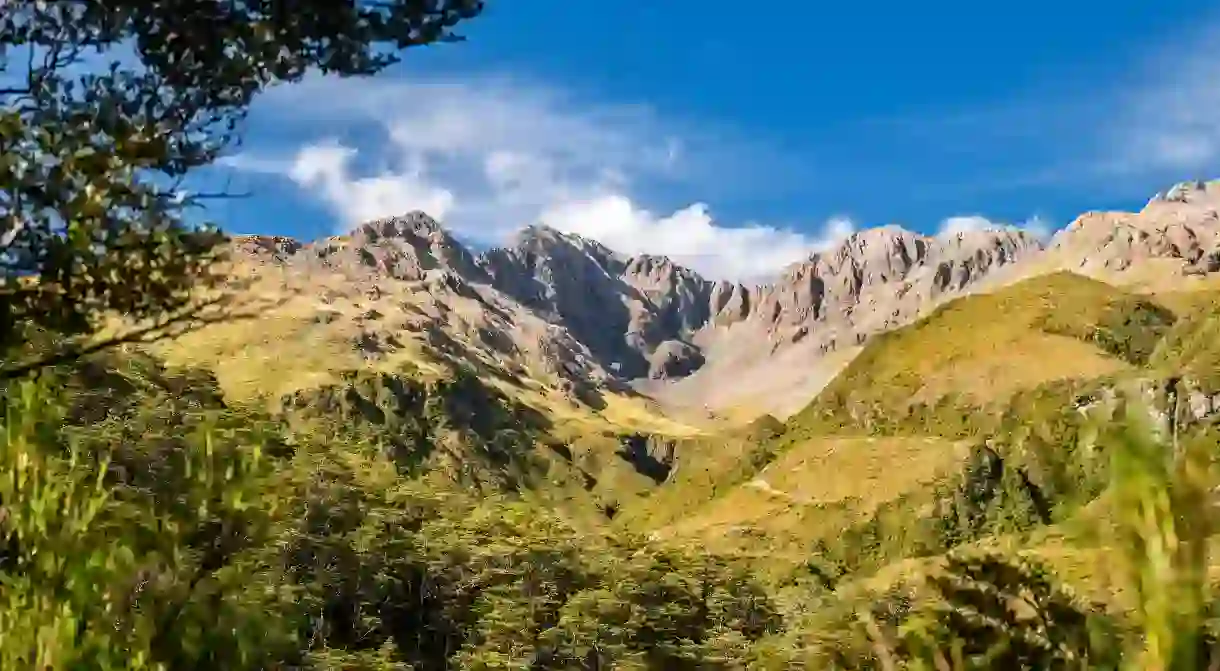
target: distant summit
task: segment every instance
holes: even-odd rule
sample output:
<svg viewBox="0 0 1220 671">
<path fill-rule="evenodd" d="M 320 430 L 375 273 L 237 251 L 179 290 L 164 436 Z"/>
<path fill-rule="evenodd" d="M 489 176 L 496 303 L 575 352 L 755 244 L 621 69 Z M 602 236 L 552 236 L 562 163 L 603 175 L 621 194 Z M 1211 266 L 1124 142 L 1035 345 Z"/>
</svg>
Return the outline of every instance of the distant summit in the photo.
<svg viewBox="0 0 1220 671">
<path fill-rule="evenodd" d="M 926 237 L 893 224 L 864 230 L 779 272 L 771 282 L 756 285 L 710 280 L 662 255 L 622 255 L 591 239 L 539 225 L 523 228 L 507 245 L 475 255 L 428 215 L 418 212 L 366 222 L 348 233 L 307 244 L 279 237 L 245 236 L 234 239 L 235 248 L 250 261 L 278 265 L 305 273 L 332 273 L 359 288 L 358 295 L 390 291 L 388 282 L 418 283 L 442 314 L 431 327 L 437 332 L 470 331 L 495 352 L 581 383 L 604 384 L 606 380 L 634 381 L 647 392 L 689 403 L 719 405 L 749 392 L 772 400 L 807 398 L 822 358 L 858 346 L 870 336 L 913 321 L 944 301 L 1035 274 L 1065 269 L 1122 282 L 1155 276 L 1166 281 L 1220 271 L 1220 181 L 1180 183 L 1151 199 L 1141 213 L 1091 212 L 1080 216 L 1045 245 L 1029 232 L 1009 226 Z M 465 304 L 456 319 L 455 304 Z"/>
</svg>

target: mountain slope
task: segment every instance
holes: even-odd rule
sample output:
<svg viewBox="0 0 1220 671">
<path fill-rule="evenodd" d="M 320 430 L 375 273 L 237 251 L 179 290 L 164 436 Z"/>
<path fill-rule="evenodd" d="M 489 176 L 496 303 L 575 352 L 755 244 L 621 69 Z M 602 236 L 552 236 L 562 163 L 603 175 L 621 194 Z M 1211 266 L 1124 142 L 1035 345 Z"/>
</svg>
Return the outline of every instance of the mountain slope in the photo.
<svg viewBox="0 0 1220 671">
<path fill-rule="evenodd" d="M 853 349 L 871 335 L 904 324 L 946 299 L 959 295 L 996 272 L 1036 253 L 1041 248 L 1036 239 L 1015 230 L 978 231 L 942 237 L 924 237 L 893 225 L 856 233 L 836 247 L 813 255 L 808 261 L 790 267 L 776 282 L 762 287 L 739 289 L 743 310 L 718 315 L 710 326 L 695 337 L 707 349 L 709 364 L 688 379 L 655 393 L 682 403 L 701 403 L 723 407 L 756 399 L 758 407 L 787 413 L 800 408 L 850 357 Z"/>
<path fill-rule="evenodd" d="M 937 556 L 957 546 L 1002 536 L 1056 543 L 1057 556 L 1069 562 L 1094 541 L 1072 537 L 1066 526 L 1047 537 L 1045 530 L 1081 517 L 1108 482 L 1110 454 L 1090 447 L 1092 418 L 1107 416 L 1118 391 L 1134 385 L 1159 409 L 1157 422 L 1164 423 L 1174 398 L 1181 398 L 1179 431 L 1182 441 L 1217 441 L 1220 398 L 1213 371 L 1205 365 L 1216 349 L 1211 339 L 1216 307 L 1193 318 L 1181 317 L 1143 296 L 1080 275 L 1060 273 L 1021 282 L 994 293 L 957 298 L 916 322 L 870 340 L 856 358 L 808 407 L 743 447 L 726 435 L 722 450 L 701 447 L 718 442 L 710 437 L 679 443 L 676 462 L 686 464 L 664 490 L 623 510 L 623 522 L 646 524 L 659 540 L 699 545 L 741 557 L 781 582 L 799 576 L 811 561 L 832 564 L 837 575 L 863 579 L 911 558 Z"/>
<path fill-rule="evenodd" d="M 995 278 L 993 284 L 1058 270 L 1067 270 L 1106 281 L 1156 292 L 1194 287 L 1207 283 L 1206 277 L 1220 271 L 1220 181 L 1194 181 L 1180 183 L 1153 197 L 1140 212 L 1093 211 L 1082 214 L 1053 237 L 1044 253 L 1033 257 Z"/>
<path fill-rule="evenodd" d="M 871 604 L 908 579 L 934 574 L 950 553 L 966 548 L 1003 546 L 1042 556 L 1089 594 L 1114 595 L 1099 578 L 1104 547 L 1085 532 L 1117 519 L 1108 496 L 1122 398 L 1144 398 L 1153 429 L 1187 447 L 1220 445 L 1220 377 L 1216 377 L 1220 284 L 1207 265 L 1216 225 L 1207 184 L 1170 194 L 1122 221 L 1088 217 L 1053 240 L 1048 251 L 1020 232 L 1000 230 L 933 238 L 890 227 L 866 231 L 787 269 L 775 282 L 756 287 L 712 282 L 662 257 L 624 257 L 591 240 L 543 228 L 526 229 L 510 246 L 475 254 L 419 213 L 367 223 L 348 234 L 310 243 L 267 237 L 236 238 L 233 274 L 252 283 L 245 295 L 266 307 L 253 319 L 214 324 L 160 346 L 167 360 L 214 370 L 229 408 L 256 400 L 288 435 L 322 441 L 336 461 L 371 460 L 381 474 L 371 490 L 389 497 L 406 485 L 437 495 L 437 510 L 471 494 L 515 506 L 503 521 L 540 518 L 579 532 L 582 554 L 612 546 L 713 555 L 748 572 L 782 605 L 789 631 L 816 638 L 826 631 L 800 618 L 860 595 Z M 742 426 L 664 413 L 655 401 L 785 409 Z M 494 537 L 477 536 L 471 546 L 499 548 Z M 439 526 L 432 533 L 463 536 L 460 527 Z M 658 570 L 656 585 L 675 573 L 670 565 Z"/>
<path fill-rule="evenodd" d="M 338 236 L 307 244 L 252 235 L 235 239 L 234 272 L 255 280 L 249 294 L 271 297 L 276 306 L 255 319 L 207 327 L 174 343 L 170 354 L 193 363 L 218 362 L 222 365 L 240 354 L 235 370 L 219 372 L 223 383 L 240 386 L 244 395 L 278 395 L 316 384 L 330 370 L 366 366 L 394 369 L 405 362 L 431 371 L 452 363 L 470 364 L 493 377 L 558 386 L 592 405 L 600 405 L 598 394 L 615 385 L 582 343 L 486 284 L 489 279 L 476 258 L 431 219 L 419 214 L 366 223 L 346 236 Z"/>
<path fill-rule="evenodd" d="M 471 361 L 507 380 L 526 380 L 596 410 L 608 395 L 632 395 L 632 387 L 672 409 L 795 413 L 848 365 L 868 338 L 906 324 L 949 300 L 965 294 L 996 291 L 1023 279 L 1066 270 L 1141 291 L 1164 292 L 1208 286 L 1220 273 L 1220 183 L 1183 183 L 1156 197 L 1139 213 L 1086 213 L 1055 236 L 1047 246 L 1017 229 L 997 229 L 928 238 L 892 225 L 865 230 L 784 270 L 773 282 L 756 286 L 710 281 L 662 256 L 623 256 L 594 241 L 540 226 L 527 227 L 508 245 L 476 254 L 465 248 L 432 219 L 419 213 L 366 223 L 349 234 L 310 243 L 254 236 L 235 240 L 239 272 L 258 277 L 264 294 L 292 297 L 251 335 L 238 328 L 221 338 L 219 328 L 184 349 L 198 362 L 230 360 L 233 352 L 242 350 L 252 363 L 220 376 L 254 388 L 264 379 L 286 378 L 281 387 L 313 383 L 327 360 L 395 366 L 398 360 Z M 282 357 L 302 364 L 284 367 Z"/>
<path fill-rule="evenodd" d="M 776 357 L 795 358 L 798 369 L 874 333 L 910 320 L 929 304 L 952 295 L 1037 248 L 1036 241 L 1013 231 L 983 232 L 936 240 L 891 227 L 864 232 L 793 267 L 772 284 L 754 287 L 709 281 L 661 256 L 623 257 L 592 241 L 542 227 L 526 228 L 511 245 L 474 255 L 456 241 L 434 220 L 418 213 L 366 223 L 349 234 L 309 243 L 253 236 L 235 239 L 237 273 L 258 279 L 256 292 L 284 297 L 284 304 L 248 337 L 238 329 L 222 337 L 218 328 L 180 348 L 199 362 L 227 357 L 224 342 L 275 369 L 280 356 L 311 364 L 286 367 L 308 378 L 326 367 L 319 358 L 392 362 L 431 351 L 451 360 L 468 360 L 553 386 L 595 408 L 603 392 L 628 393 L 625 383 L 634 380 L 645 391 L 692 406 L 713 398 L 690 398 L 689 388 L 713 393 L 724 388 L 716 379 Z M 256 363 L 242 384 L 254 385 L 264 373 Z M 290 391 L 294 383 L 287 380 L 277 392 Z M 662 381 L 689 378 L 685 386 Z"/>
<path fill-rule="evenodd" d="M 293 492 L 290 506 L 252 506 L 283 514 L 266 549 L 271 565 L 312 569 L 287 576 L 313 600 L 304 608 L 345 633 L 321 643 L 336 669 L 372 657 L 363 628 L 341 624 L 384 617 L 397 631 L 379 630 L 382 660 L 429 659 L 430 668 L 521 659 L 569 639 L 601 646 L 605 635 L 638 642 L 688 612 L 696 623 L 733 622 L 715 641 L 703 626 L 671 631 L 675 640 L 699 643 L 681 657 L 698 669 L 717 659 L 728 668 L 836 668 L 807 654 L 824 645 L 841 662 L 842 645 L 873 641 L 832 618 L 924 596 L 906 588 L 941 572 L 955 552 L 981 548 L 1047 559 L 1055 575 L 1122 615 L 1123 582 L 1107 583 L 1107 548 L 1095 533 L 1124 520 L 1112 491 L 1123 447 L 1124 401 L 1143 400 L 1157 458 L 1220 446 L 1220 285 L 1207 260 L 1215 245 L 1209 185 L 1174 191 L 1121 221 L 1085 217 L 1044 250 L 1014 230 L 929 238 L 891 227 L 862 232 L 756 287 L 710 282 L 664 258 L 622 256 L 594 242 L 543 228 L 526 229 L 509 247 L 474 254 L 422 214 L 369 222 L 348 234 L 310 243 L 260 236 L 236 239 L 233 273 L 251 286 L 242 296 L 261 309 L 256 318 L 213 324 L 158 347 L 168 361 L 211 369 L 216 379 L 130 353 L 71 372 L 73 425 L 52 421 L 48 434 L 102 424 L 101 437 L 126 457 L 147 450 L 168 467 L 182 454 L 212 458 L 210 438 L 200 431 L 202 449 L 179 450 L 163 411 L 181 412 L 204 431 L 221 417 L 219 444 L 234 455 L 261 458 L 230 425 L 252 418 L 276 437 L 264 493 Z M 787 408 L 785 420 L 765 415 L 745 425 L 673 419 L 638 388 L 664 399 Z M 171 485 L 135 460 L 133 496 Z M 1202 469 L 1195 503 L 1208 508 L 1216 474 Z M 65 435 L 44 447 L 50 464 L 79 436 Z M 418 633 L 453 633 L 425 656 Z M 734 569 L 721 594 L 707 579 L 721 565 Z M 189 460 L 185 478 L 205 488 L 229 478 L 195 477 Z M 765 627 L 739 605 L 766 603 Z M 144 503 L 192 511 L 159 494 Z M 156 380 L 152 395 L 121 378 Z M 129 370 L 116 379 L 97 368 Z M 630 654 L 654 654 L 646 641 Z M 666 669 L 678 658 L 655 658 Z"/>
<path fill-rule="evenodd" d="M 877 338 L 876 345 L 868 348 L 822 393 L 821 399 L 839 398 L 843 401 L 933 403 L 946 396 L 960 396 L 984 403 L 1004 399 L 1012 393 L 1058 379 L 1099 377 L 1145 364 L 1159 339 L 1175 321 L 1172 312 L 1148 300 L 1096 280 L 1064 272 L 1026 280 L 990 294 L 971 295 L 950 302 L 914 324 Z"/>
</svg>

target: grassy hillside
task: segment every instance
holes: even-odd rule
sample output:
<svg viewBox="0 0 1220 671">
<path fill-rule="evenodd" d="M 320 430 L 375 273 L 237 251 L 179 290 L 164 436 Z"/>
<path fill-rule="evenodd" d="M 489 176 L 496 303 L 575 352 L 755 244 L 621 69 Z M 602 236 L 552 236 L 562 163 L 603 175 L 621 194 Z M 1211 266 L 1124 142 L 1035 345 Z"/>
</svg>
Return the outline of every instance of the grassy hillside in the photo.
<svg viewBox="0 0 1220 671">
<path fill-rule="evenodd" d="M 951 301 L 911 326 L 878 336 L 818 398 L 822 405 L 855 401 L 889 403 L 932 403 L 947 396 L 958 396 L 979 405 L 1004 400 L 1015 393 L 1055 380 L 1090 378 L 1124 371 L 1145 363 L 1155 345 L 1174 320 L 1173 312 L 1143 297 L 1079 275 L 1058 273 L 1026 280 L 991 294 L 979 294 Z"/>
<path fill-rule="evenodd" d="M 835 576 L 863 576 L 911 558 L 930 557 L 993 537 L 1028 543 L 1043 529 L 1071 525 L 1110 481 L 1110 454 L 1089 447 L 1094 419 L 1081 409 L 1101 404 L 1115 390 L 1135 382 L 1163 403 L 1162 380 L 1184 374 L 1194 390 L 1205 385 L 1214 338 L 1208 338 L 1216 313 L 1208 293 L 1177 297 L 1176 312 L 1149 298 L 1076 275 L 1061 273 L 1024 281 L 999 292 L 957 299 L 913 325 L 873 338 L 858 357 L 810 406 L 760 440 L 740 443 L 726 436 L 720 448 L 688 449 L 710 465 L 641 502 L 627 519 L 650 524 L 655 535 L 676 542 L 695 542 L 766 565 L 774 576 L 798 575 L 813 563 L 832 565 Z M 1209 440 L 1206 428 L 1194 426 L 1198 441 Z M 1070 547 L 1060 545 L 1059 557 L 1073 556 Z M 1192 300 L 1193 312 L 1181 307 Z"/>
<path fill-rule="evenodd" d="M 201 333 L 157 350 L 108 353 L 6 388 L 0 456 L 0 633 L 4 668 L 119 668 L 504 669 L 1080 668 L 1195 668 L 1211 642 L 1209 574 L 1219 576 L 1211 497 L 1220 431 L 1216 416 L 1181 419 L 1170 436 L 1150 424 L 1149 408 L 1169 408 L 1169 379 L 1181 376 L 1180 392 L 1205 392 L 1214 368 L 1216 293 L 1140 296 L 1062 273 L 949 303 L 920 322 L 871 340 L 854 363 L 804 411 L 783 422 L 769 416 L 732 429 L 698 429 L 664 417 L 641 398 L 611 396 L 596 410 L 502 367 L 425 348 L 373 361 L 296 349 L 275 329 Z M 228 358 L 208 370 L 181 365 L 254 351 L 273 362 L 241 373 Z M 298 353 L 318 374 L 276 369 Z"/>
<path fill-rule="evenodd" d="M 1220 290 L 1209 290 L 1186 293 L 1172 294 L 1161 297 L 1167 305 L 1173 306 L 1180 316 L 1173 328 L 1168 331 L 1157 347 L 1151 358 L 1151 363 L 1158 368 L 1166 371 L 1179 372 L 1197 381 L 1201 389 L 1210 392 L 1220 392 Z"/>
<path fill-rule="evenodd" d="M 910 497 L 947 479 L 968 456 L 968 446 L 934 438 L 862 438 L 829 436 L 789 444 L 777 443 L 775 458 L 752 474 L 749 479 L 726 490 L 703 506 L 685 509 L 685 513 L 658 532 L 658 537 L 696 539 L 705 547 L 721 552 L 759 558 L 758 566 L 779 569 L 806 564 L 818 543 L 834 544 L 843 540 L 844 524 L 875 517 L 882 508 L 900 501 L 905 505 L 914 505 Z"/>
</svg>

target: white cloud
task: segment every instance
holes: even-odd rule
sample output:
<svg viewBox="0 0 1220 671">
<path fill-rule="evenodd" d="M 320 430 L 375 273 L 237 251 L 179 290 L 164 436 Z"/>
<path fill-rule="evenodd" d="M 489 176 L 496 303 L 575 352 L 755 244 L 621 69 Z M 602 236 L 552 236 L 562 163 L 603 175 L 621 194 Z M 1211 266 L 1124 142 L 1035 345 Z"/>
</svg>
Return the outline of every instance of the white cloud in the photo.
<svg viewBox="0 0 1220 671">
<path fill-rule="evenodd" d="M 296 156 L 288 172 L 289 177 L 303 187 L 321 195 L 350 221 L 362 221 L 416 209 L 424 211 L 439 219 L 443 219 L 454 209 L 455 197 L 451 191 L 430 182 L 425 175 L 422 159 L 397 172 L 369 177 L 354 177 L 350 170 L 350 164 L 357 151 L 334 143 L 304 147 Z"/>
<path fill-rule="evenodd" d="M 962 215 L 947 218 L 943 220 L 938 231 L 938 235 L 955 235 L 961 233 L 1001 228 L 1003 227 L 980 215 Z"/>
<path fill-rule="evenodd" d="M 1039 215 L 1035 215 L 1017 225 L 996 221 L 980 215 L 960 215 L 945 218 L 938 229 L 937 235 L 948 236 L 978 231 L 1014 229 L 1021 230 L 1041 240 L 1049 239 L 1054 227 L 1044 218 Z"/>
<path fill-rule="evenodd" d="M 453 192 L 429 180 L 421 157 L 416 157 L 398 170 L 360 178 L 352 174 L 351 164 L 359 152 L 355 148 L 344 146 L 331 139 L 300 148 L 292 158 L 270 158 L 244 154 L 221 159 L 220 164 L 240 170 L 282 176 L 291 180 L 310 195 L 320 198 L 343 219 L 339 229 L 346 229 L 355 223 L 420 209 L 438 219 L 443 219 L 455 208 L 456 200 Z"/>
<path fill-rule="evenodd" d="M 589 104 L 549 88 L 484 76 L 466 80 L 349 80 L 315 79 L 272 91 L 267 104 L 281 126 L 304 128 L 305 143 L 290 155 L 244 154 L 225 161 L 231 167 L 283 176 L 326 204 L 345 228 L 361 221 L 420 209 L 441 220 L 458 234 L 484 244 L 496 244 L 524 225 L 539 222 L 595 239 L 620 252 L 664 254 L 713 278 L 753 279 L 773 273 L 825 245 L 826 238 L 763 225 L 723 226 L 712 219 L 705 204 L 695 203 L 667 214 L 653 212 L 638 203 L 638 185 L 668 180 L 703 179 L 696 174 L 710 161 L 729 175 L 748 157 L 734 155 L 737 145 L 711 142 L 696 129 L 689 129 L 690 140 L 663 123 L 646 107 Z M 346 128 L 378 129 L 377 137 L 360 142 L 334 139 Z M 825 233 L 832 238 L 842 233 L 844 223 L 838 222 Z"/>
<path fill-rule="evenodd" d="M 1036 214 L 1023 222 L 1019 227 L 1040 240 L 1045 241 L 1049 240 L 1057 228 L 1055 224 L 1042 216 Z"/>
<path fill-rule="evenodd" d="M 782 267 L 805 258 L 813 251 L 827 247 L 847 237 L 854 229 L 853 223 L 843 218 L 831 219 L 821 236 L 812 236 L 768 226 L 721 227 L 715 223 L 706 204 L 697 203 L 663 216 L 639 208 L 623 195 L 607 195 L 592 200 L 566 203 L 549 209 L 539 217 L 543 223 L 557 229 L 597 240 L 611 248 L 626 254 L 662 254 L 713 279 L 766 280 Z"/>
</svg>

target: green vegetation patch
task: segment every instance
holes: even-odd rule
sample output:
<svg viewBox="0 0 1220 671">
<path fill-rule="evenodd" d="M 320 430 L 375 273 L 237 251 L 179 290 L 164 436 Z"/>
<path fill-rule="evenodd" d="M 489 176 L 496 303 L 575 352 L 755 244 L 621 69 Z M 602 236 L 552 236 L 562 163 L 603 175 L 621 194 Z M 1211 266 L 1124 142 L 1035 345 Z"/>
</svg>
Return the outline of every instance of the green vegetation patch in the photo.
<svg viewBox="0 0 1220 671">
<path fill-rule="evenodd" d="M 1188 377 L 1207 393 L 1220 392 L 1220 292 L 1199 292 L 1191 307 L 1165 335 L 1153 353 L 1150 363 L 1156 367 Z"/>
</svg>

